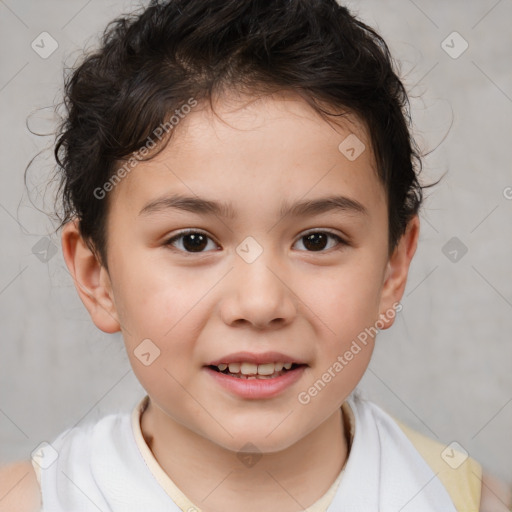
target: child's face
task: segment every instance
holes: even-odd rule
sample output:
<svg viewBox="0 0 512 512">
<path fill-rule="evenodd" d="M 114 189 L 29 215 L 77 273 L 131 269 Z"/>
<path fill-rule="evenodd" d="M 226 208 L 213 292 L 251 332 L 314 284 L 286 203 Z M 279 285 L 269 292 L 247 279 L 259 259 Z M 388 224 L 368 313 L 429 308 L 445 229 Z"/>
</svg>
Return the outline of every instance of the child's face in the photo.
<svg viewBox="0 0 512 512">
<path fill-rule="evenodd" d="M 225 122 L 197 106 L 179 125 L 169 146 L 156 158 L 138 164 L 111 193 L 107 235 L 109 275 L 103 268 L 98 283 L 107 293 L 98 300 L 102 307 L 88 307 L 97 326 L 112 333 L 120 323 L 129 358 L 137 377 L 166 421 L 170 418 L 193 432 L 236 452 L 249 440 L 263 452 L 281 450 L 300 440 L 334 413 L 365 373 L 374 346 L 371 336 L 352 351 L 353 358 L 344 357 L 360 334 L 385 314 L 384 329 L 393 324 L 394 305 L 402 296 L 408 265 L 415 248 L 394 262 L 388 259 L 388 222 L 385 192 L 375 173 L 375 165 L 366 131 L 357 123 L 335 129 L 319 117 L 301 99 L 283 96 L 263 99 L 248 105 L 218 103 L 216 110 Z M 248 397 L 223 386 L 206 365 L 240 351 L 259 354 L 275 350 L 307 365 L 292 383 L 272 395 Z M 281 206 L 341 195 L 363 205 L 366 213 L 351 208 L 282 216 Z M 234 218 L 167 207 L 164 199 L 176 194 L 230 204 Z M 368 148 L 352 162 L 339 151 L 338 145 L 353 132 Z M 148 367 L 137 356 L 139 344 L 149 338 L 161 353 Z M 184 228 L 202 232 L 209 238 L 181 237 L 168 246 L 166 242 Z M 336 238 L 325 236 L 326 231 L 339 236 L 349 244 L 341 246 Z M 323 237 L 303 238 L 312 231 L 325 233 Z M 308 391 L 319 379 L 322 383 L 317 393 Z M 158 206 L 143 209 L 158 200 Z M 247 384 L 271 382 L 250 380 Z"/>
</svg>

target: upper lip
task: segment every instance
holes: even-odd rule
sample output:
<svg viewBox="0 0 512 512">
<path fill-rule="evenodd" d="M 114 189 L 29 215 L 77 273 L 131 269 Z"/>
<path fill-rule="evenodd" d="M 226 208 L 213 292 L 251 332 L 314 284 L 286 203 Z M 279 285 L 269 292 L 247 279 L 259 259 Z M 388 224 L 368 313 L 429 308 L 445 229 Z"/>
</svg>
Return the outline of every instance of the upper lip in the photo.
<svg viewBox="0 0 512 512">
<path fill-rule="evenodd" d="M 222 363 L 226 364 L 233 363 L 239 363 L 246 362 L 256 364 L 262 364 L 272 362 L 292 363 L 299 364 L 306 364 L 305 362 L 298 358 L 273 351 L 261 353 L 241 352 L 233 353 L 207 363 L 207 366 L 217 366 Z"/>
</svg>

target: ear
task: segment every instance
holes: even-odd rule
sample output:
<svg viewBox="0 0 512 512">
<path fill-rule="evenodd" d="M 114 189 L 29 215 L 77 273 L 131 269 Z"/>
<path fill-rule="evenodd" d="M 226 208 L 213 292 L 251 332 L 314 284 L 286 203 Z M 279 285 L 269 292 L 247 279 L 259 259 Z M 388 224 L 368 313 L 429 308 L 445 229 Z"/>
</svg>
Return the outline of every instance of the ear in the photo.
<svg viewBox="0 0 512 512">
<path fill-rule="evenodd" d="M 61 239 L 64 259 L 71 275 L 78 293 L 96 326 L 101 330 L 108 333 L 114 333 L 120 331 L 120 324 L 115 306 L 110 278 L 106 269 L 102 266 L 97 258 L 84 241 L 78 227 L 78 219 L 67 222 L 63 229 Z"/>
<path fill-rule="evenodd" d="M 379 309 L 379 322 L 385 325 L 381 329 L 387 329 L 393 325 L 396 314 L 390 311 L 397 311 L 397 306 L 403 295 L 406 285 L 409 268 L 412 259 L 416 251 L 420 226 L 419 218 L 416 214 L 409 222 L 405 231 L 387 264 L 381 294 Z"/>
</svg>

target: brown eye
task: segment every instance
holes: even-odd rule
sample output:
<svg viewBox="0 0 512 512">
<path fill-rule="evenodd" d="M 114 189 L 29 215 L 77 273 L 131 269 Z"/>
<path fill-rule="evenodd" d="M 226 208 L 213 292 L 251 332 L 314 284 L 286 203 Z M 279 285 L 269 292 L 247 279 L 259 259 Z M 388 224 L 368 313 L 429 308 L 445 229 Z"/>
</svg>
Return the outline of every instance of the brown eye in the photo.
<svg viewBox="0 0 512 512">
<path fill-rule="evenodd" d="M 195 231 L 187 231 L 178 234 L 167 241 L 164 245 L 176 247 L 176 242 L 180 241 L 183 248 L 177 249 L 186 253 L 199 253 L 204 252 L 204 250 L 208 245 L 208 241 L 212 240 L 205 234 L 201 232 Z"/>
<path fill-rule="evenodd" d="M 300 240 L 304 241 L 303 243 L 306 248 L 308 252 L 325 252 L 324 250 L 328 242 L 329 238 L 336 240 L 337 244 L 335 246 L 343 245 L 347 245 L 342 238 L 335 234 L 323 231 L 318 231 L 316 232 L 312 232 L 306 235 L 302 236 Z"/>
<path fill-rule="evenodd" d="M 164 245 L 174 247 L 179 251 L 187 254 L 209 252 L 205 250 L 208 246 L 209 241 L 213 243 L 214 249 L 216 245 L 210 237 L 204 233 L 199 231 L 190 230 L 179 233 L 168 240 Z M 323 231 L 312 232 L 301 237 L 298 241 L 302 241 L 307 252 L 326 252 L 326 249 L 337 248 L 348 245 L 341 237 L 332 233 Z M 329 247 L 329 240 L 333 240 L 336 242 Z"/>
</svg>

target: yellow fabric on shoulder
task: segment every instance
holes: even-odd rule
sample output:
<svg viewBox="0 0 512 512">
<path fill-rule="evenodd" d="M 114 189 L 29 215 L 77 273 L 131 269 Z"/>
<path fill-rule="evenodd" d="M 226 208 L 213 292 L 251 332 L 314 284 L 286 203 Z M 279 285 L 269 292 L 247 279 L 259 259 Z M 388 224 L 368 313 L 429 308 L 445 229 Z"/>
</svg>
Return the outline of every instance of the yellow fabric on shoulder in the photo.
<svg viewBox="0 0 512 512">
<path fill-rule="evenodd" d="M 445 451 L 445 456 L 452 457 L 456 454 L 450 450 L 446 452 L 446 446 L 432 439 L 427 437 L 416 431 L 394 418 L 397 423 L 440 480 L 448 492 L 458 512 L 479 512 L 480 508 L 482 477 L 482 467 L 477 461 L 469 457 L 459 467 L 453 468 L 443 459 L 441 454 Z"/>
</svg>

